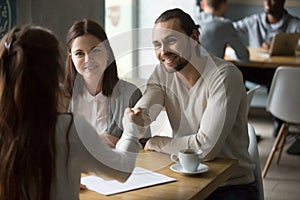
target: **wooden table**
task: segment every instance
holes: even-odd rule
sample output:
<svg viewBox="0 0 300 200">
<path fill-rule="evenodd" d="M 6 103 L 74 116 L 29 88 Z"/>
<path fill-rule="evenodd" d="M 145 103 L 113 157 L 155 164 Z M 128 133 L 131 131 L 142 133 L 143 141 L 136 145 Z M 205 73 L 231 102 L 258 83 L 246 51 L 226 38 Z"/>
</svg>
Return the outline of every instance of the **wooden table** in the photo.
<svg viewBox="0 0 300 200">
<path fill-rule="evenodd" d="M 81 191 L 80 194 L 80 199 L 83 200 L 109 199 L 118 200 L 122 199 L 127 200 L 154 200 L 158 199 L 163 200 L 171 200 L 198 199 L 203 199 L 233 175 L 237 168 L 238 164 L 237 160 L 225 158 L 218 158 L 210 162 L 202 162 L 210 167 L 209 171 L 198 175 L 188 176 L 174 172 L 169 168 L 172 163 L 168 154 L 146 151 L 142 151 L 139 155 L 137 161 L 137 166 L 145 168 L 177 179 L 177 181 L 173 182 L 149 187 L 113 195 L 109 196 L 102 195 L 89 190 Z"/>
<path fill-rule="evenodd" d="M 299 66 L 300 68 L 300 51 L 297 51 L 295 56 L 269 56 L 266 50 L 265 50 L 261 48 L 255 48 L 249 47 L 250 59 L 248 62 L 242 62 L 234 60 L 229 56 L 231 55 L 225 55 L 225 59 L 232 62 L 233 63 L 237 66 L 240 67 L 247 67 L 266 68 L 276 68 L 279 66 Z"/>
</svg>

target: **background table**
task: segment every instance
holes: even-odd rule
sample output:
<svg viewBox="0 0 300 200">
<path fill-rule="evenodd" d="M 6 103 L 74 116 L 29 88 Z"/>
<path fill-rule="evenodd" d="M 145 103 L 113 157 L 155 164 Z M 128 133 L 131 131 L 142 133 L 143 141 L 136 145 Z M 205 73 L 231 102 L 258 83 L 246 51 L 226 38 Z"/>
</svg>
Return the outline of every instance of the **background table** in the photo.
<svg viewBox="0 0 300 200">
<path fill-rule="evenodd" d="M 283 65 L 292 66 L 299 66 L 300 68 L 300 52 L 298 51 L 297 51 L 295 56 L 269 56 L 266 50 L 265 50 L 261 48 L 254 48 L 250 47 L 248 48 L 249 50 L 250 58 L 248 62 L 242 62 L 235 60 L 227 54 L 225 57 L 226 60 L 230 61 L 239 67 L 246 67 L 267 68 L 276 68 L 279 66 L 285 66 Z"/>
</svg>

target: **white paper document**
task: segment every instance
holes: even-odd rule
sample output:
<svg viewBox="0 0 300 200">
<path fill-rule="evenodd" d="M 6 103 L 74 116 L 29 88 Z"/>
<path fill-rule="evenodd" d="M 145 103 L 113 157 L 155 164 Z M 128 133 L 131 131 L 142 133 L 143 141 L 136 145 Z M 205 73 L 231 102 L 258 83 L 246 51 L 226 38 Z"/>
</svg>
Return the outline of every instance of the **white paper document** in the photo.
<svg viewBox="0 0 300 200">
<path fill-rule="evenodd" d="M 110 195 L 137 189 L 155 185 L 176 181 L 176 179 L 145 169 L 144 168 L 136 167 L 131 175 L 128 180 L 124 183 L 119 182 L 114 180 L 108 181 L 96 176 L 90 176 L 82 177 L 81 179 L 81 183 L 87 186 L 87 188 L 94 191 L 104 195 Z"/>
</svg>

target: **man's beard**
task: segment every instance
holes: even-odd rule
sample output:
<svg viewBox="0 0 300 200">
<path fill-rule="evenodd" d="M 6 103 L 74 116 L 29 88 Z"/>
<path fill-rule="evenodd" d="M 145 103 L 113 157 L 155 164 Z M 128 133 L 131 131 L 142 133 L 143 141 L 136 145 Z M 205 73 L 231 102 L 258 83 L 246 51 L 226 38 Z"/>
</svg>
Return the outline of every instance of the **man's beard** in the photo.
<svg viewBox="0 0 300 200">
<path fill-rule="evenodd" d="M 186 57 L 188 58 L 186 58 L 182 56 L 179 57 L 181 58 L 179 63 L 174 69 L 179 72 L 180 71 L 187 65 L 190 60 L 192 56 L 191 54 L 192 54 L 191 46 L 188 42 L 187 45 L 186 49 L 188 52 L 187 56 Z"/>
<path fill-rule="evenodd" d="M 181 71 L 188 63 L 188 61 L 186 59 L 182 58 L 181 57 L 181 61 L 174 69 L 177 71 Z"/>
<path fill-rule="evenodd" d="M 185 67 L 188 63 L 188 61 L 182 57 L 180 56 L 179 56 L 180 58 L 179 63 L 174 67 L 167 67 L 167 66 L 163 64 L 164 68 L 168 71 L 167 72 L 171 73 L 178 72 L 185 68 Z"/>
<path fill-rule="evenodd" d="M 277 13 L 272 10 L 268 10 L 266 11 L 265 12 L 265 13 L 271 15 L 275 15 Z"/>
<path fill-rule="evenodd" d="M 178 54 L 175 52 L 169 52 L 169 54 L 175 54 L 180 58 L 179 62 L 176 66 L 172 68 L 168 67 L 165 66 L 165 69 L 169 72 L 178 72 L 185 68 L 191 59 L 192 55 L 192 51 L 191 46 L 189 42 L 188 41 L 184 52 L 189 52 L 185 55 L 187 56 L 183 56 L 182 54 Z"/>
</svg>

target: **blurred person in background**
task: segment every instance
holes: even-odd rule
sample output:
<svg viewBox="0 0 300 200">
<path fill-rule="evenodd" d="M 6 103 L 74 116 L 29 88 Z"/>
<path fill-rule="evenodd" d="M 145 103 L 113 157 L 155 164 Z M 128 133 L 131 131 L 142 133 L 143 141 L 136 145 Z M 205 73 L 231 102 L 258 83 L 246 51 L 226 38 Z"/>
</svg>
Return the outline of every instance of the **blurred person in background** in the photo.
<svg viewBox="0 0 300 200">
<path fill-rule="evenodd" d="M 263 0 L 264 9 L 264 13 L 254 14 L 246 17 L 240 20 L 233 23 L 235 27 L 239 33 L 245 35 L 248 39 L 250 47 L 261 47 L 267 50 L 270 48 L 271 41 L 276 34 L 281 33 L 300 33 L 300 19 L 297 17 L 292 15 L 284 8 L 285 0 Z M 241 68 L 243 75 L 245 81 L 250 81 L 262 85 L 266 86 L 267 90 L 269 91 L 275 71 L 277 69 L 261 69 L 251 67 L 247 68 Z M 273 136 L 276 137 L 282 124 L 282 121 L 278 119 L 274 119 L 274 127 Z M 300 44 L 300 42 L 298 42 L 298 47 Z"/>
<path fill-rule="evenodd" d="M 232 23 L 231 20 L 224 18 L 224 14 L 226 10 L 227 6 L 227 0 L 202 0 L 200 5 L 203 11 L 200 12 L 195 18 L 195 22 L 200 25 L 200 43 L 208 53 L 212 54 L 221 58 L 224 58 L 225 51 L 228 45 L 234 50 L 234 57 L 241 61 L 249 61 L 249 53 L 247 47 L 243 43 Z"/>
</svg>

